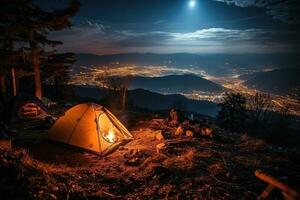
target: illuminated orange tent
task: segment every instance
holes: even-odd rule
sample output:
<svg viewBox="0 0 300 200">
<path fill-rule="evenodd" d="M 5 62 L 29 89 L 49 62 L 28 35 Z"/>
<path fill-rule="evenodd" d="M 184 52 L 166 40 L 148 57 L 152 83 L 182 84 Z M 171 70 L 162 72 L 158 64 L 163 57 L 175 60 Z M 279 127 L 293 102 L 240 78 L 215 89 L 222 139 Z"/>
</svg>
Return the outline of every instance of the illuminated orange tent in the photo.
<svg viewBox="0 0 300 200">
<path fill-rule="evenodd" d="M 125 143 L 133 139 L 133 137 L 130 133 L 118 119 L 110 112 L 104 107 L 96 104 L 90 103 L 84 104 L 79 104 L 71 108 L 64 113 L 64 115 L 59 118 L 51 128 L 49 132 L 48 138 L 52 140 L 68 144 L 74 146 L 78 147 L 98 153 L 102 155 L 108 153 L 116 147 Z"/>
</svg>

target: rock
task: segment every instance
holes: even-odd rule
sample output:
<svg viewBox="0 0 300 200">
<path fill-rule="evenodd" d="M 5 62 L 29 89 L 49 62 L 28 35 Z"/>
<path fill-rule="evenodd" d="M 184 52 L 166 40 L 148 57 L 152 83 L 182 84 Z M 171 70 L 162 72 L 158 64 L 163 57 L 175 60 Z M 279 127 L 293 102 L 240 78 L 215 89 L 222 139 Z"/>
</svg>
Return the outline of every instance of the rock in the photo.
<svg viewBox="0 0 300 200">
<path fill-rule="evenodd" d="M 176 129 L 175 134 L 176 135 L 182 135 L 184 132 L 183 128 L 180 126 Z"/>
<path fill-rule="evenodd" d="M 11 140 L 0 140 L 0 149 L 11 150 L 12 149 L 12 145 Z"/>
<path fill-rule="evenodd" d="M 213 135 L 212 131 L 214 131 L 210 128 L 205 128 L 201 130 L 201 134 L 205 136 L 212 137 Z"/>
<path fill-rule="evenodd" d="M 50 196 L 51 198 L 56 200 L 58 198 L 53 194 L 51 192 Z"/>
<path fill-rule="evenodd" d="M 155 132 L 155 136 L 156 140 L 160 140 L 158 141 L 163 140 L 164 140 L 164 137 L 161 130 L 159 130 Z"/>
<path fill-rule="evenodd" d="M 125 161 L 125 164 L 129 166 L 136 166 L 140 164 L 140 159 L 138 157 L 134 157 L 134 158 L 129 159 Z"/>
<path fill-rule="evenodd" d="M 117 149 L 120 150 L 125 150 L 125 147 L 123 146 L 121 146 Z"/>
<path fill-rule="evenodd" d="M 193 131 L 189 130 L 187 130 L 185 134 L 187 135 L 185 136 L 193 137 L 194 135 Z"/>
<path fill-rule="evenodd" d="M 160 143 L 156 145 L 157 154 L 158 153 L 159 153 L 166 148 L 166 144 L 164 143 Z"/>
</svg>

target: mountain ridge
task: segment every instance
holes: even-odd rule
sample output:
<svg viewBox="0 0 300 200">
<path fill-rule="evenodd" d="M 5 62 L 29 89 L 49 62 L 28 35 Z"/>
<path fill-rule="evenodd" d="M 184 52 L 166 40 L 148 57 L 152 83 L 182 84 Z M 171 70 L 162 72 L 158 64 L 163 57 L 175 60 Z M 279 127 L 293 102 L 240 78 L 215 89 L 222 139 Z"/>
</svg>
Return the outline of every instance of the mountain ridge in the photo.
<svg viewBox="0 0 300 200">
<path fill-rule="evenodd" d="M 158 66 L 165 65 L 163 66 L 184 67 L 197 67 L 207 71 L 208 72 L 214 74 L 222 74 L 230 71 L 230 69 L 245 67 L 250 69 L 269 66 L 278 67 L 291 67 L 295 66 L 300 67 L 300 57 L 298 53 L 290 54 L 279 53 L 275 54 L 198 54 L 182 53 L 168 54 L 146 53 L 126 53 L 122 54 L 100 55 L 81 53 L 75 55 L 77 61 L 76 66 L 91 66 L 89 65 L 110 66 L 125 64 L 130 64 L 148 66 L 146 65 Z"/>
<path fill-rule="evenodd" d="M 129 86 L 130 89 L 138 89 L 140 88 L 152 91 L 159 92 L 166 92 L 170 93 L 183 92 L 191 92 L 195 90 L 199 91 L 214 92 L 220 92 L 224 90 L 225 90 L 222 86 L 196 75 L 192 74 L 184 74 L 182 75 L 170 75 L 158 77 L 150 77 L 136 76 L 130 79 Z"/>
<path fill-rule="evenodd" d="M 214 103 L 206 101 L 200 101 L 189 99 L 179 94 L 175 94 L 165 95 L 153 92 L 143 89 L 137 89 L 133 90 L 128 90 L 128 101 L 132 103 L 134 106 L 155 111 L 156 110 L 164 110 L 169 109 L 176 104 L 184 107 L 184 110 L 206 115 L 213 117 L 215 117 L 218 111 L 218 105 Z M 107 89 L 101 89 L 93 87 L 79 86 L 73 86 L 74 91 L 76 96 L 87 98 L 92 98 L 100 100 L 104 98 L 108 91 Z"/>
<path fill-rule="evenodd" d="M 256 74 L 251 78 L 250 79 L 245 81 L 244 84 L 248 87 L 258 89 L 265 92 L 277 94 L 282 95 L 289 95 L 293 96 L 297 98 L 300 98 L 300 68 L 283 68 L 267 72 L 263 72 Z"/>
</svg>

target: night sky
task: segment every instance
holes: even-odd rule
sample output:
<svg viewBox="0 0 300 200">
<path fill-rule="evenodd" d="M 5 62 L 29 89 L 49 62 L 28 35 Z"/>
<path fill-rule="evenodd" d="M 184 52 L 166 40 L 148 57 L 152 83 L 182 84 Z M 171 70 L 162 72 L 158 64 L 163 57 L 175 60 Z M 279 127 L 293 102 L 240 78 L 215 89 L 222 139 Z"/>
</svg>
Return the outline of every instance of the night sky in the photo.
<svg viewBox="0 0 300 200">
<path fill-rule="evenodd" d="M 295 0 L 195 0 L 191 4 L 191 0 L 82 0 L 80 10 L 73 19 L 73 27 L 50 35 L 52 39 L 62 40 L 64 44 L 59 50 L 81 53 L 108 54 L 136 52 L 173 53 L 177 52 L 198 53 L 279 53 L 299 52 L 299 27 L 300 23 L 299 12 L 300 1 Z M 43 8 L 53 9 L 65 6 L 69 2 L 64 0 L 37 1 Z"/>
</svg>

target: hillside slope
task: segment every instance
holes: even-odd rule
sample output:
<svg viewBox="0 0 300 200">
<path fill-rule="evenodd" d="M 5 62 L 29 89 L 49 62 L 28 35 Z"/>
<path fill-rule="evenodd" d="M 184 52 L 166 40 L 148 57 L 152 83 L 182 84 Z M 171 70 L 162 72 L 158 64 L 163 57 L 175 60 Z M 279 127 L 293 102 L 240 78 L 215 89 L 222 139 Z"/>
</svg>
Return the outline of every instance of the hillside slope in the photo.
<svg viewBox="0 0 300 200">
<path fill-rule="evenodd" d="M 152 91 L 159 92 L 168 92 L 172 93 L 181 92 L 190 92 L 194 90 L 203 91 L 214 92 L 218 92 L 222 91 L 223 87 L 219 85 L 203 78 L 195 75 L 189 74 L 185 74 L 187 75 L 172 75 L 160 77 L 133 77 L 130 81 L 130 89 L 140 89 L 140 88 Z"/>
<path fill-rule="evenodd" d="M 182 106 L 184 110 L 206 115 L 214 117 L 217 114 L 218 108 L 217 104 L 205 101 L 200 101 L 192 100 L 187 98 L 182 95 L 177 94 L 171 95 L 163 95 L 158 93 L 152 92 L 142 89 L 137 89 L 135 90 L 130 90 L 128 94 L 128 100 L 136 107 L 141 108 L 145 108 L 151 110 L 163 110 L 171 108 L 174 104 Z M 106 90 L 95 88 L 86 87 L 74 86 L 74 91 L 77 96 L 90 98 L 101 99 L 105 96 L 108 91 Z"/>
<path fill-rule="evenodd" d="M 270 145 L 261 140 L 244 135 L 225 132 L 215 127 L 214 131 L 216 136 L 212 138 L 202 138 L 183 136 L 175 136 L 166 140 L 158 140 L 153 136 L 160 131 L 165 132 L 161 124 L 162 120 L 155 119 L 151 120 L 143 120 L 130 130 L 135 139 L 123 147 L 118 149 L 106 157 L 83 152 L 45 140 L 47 136 L 47 130 L 29 131 L 19 127 L 22 132 L 19 147 L 25 146 L 26 150 L 15 147 L 8 151 L 0 148 L 0 176 L 1 180 L 0 195 L 3 199 L 225 199 L 256 199 L 268 185 L 254 176 L 254 170 L 262 169 L 278 177 L 285 177 L 284 181 L 295 186 L 299 186 L 300 175 L 299 170 L 299 153 L 292 150 Z M 166 146 L 158 151 L 156 147 L 162 143 Z"/>
<path fill-rule="evenodd" d="M 281 69 L 277 69 L 269 72 L 265 72 L 256 74 L 253 78 L 251 78 L 244 83 L 246 86 L 260 90 L 265 92 L 277 94 L 282 95 L 289 95 L 293 96 L 297 98 L 300 98 L 300 69 L 298 68 L 283 68 Z"/>
</svg>

